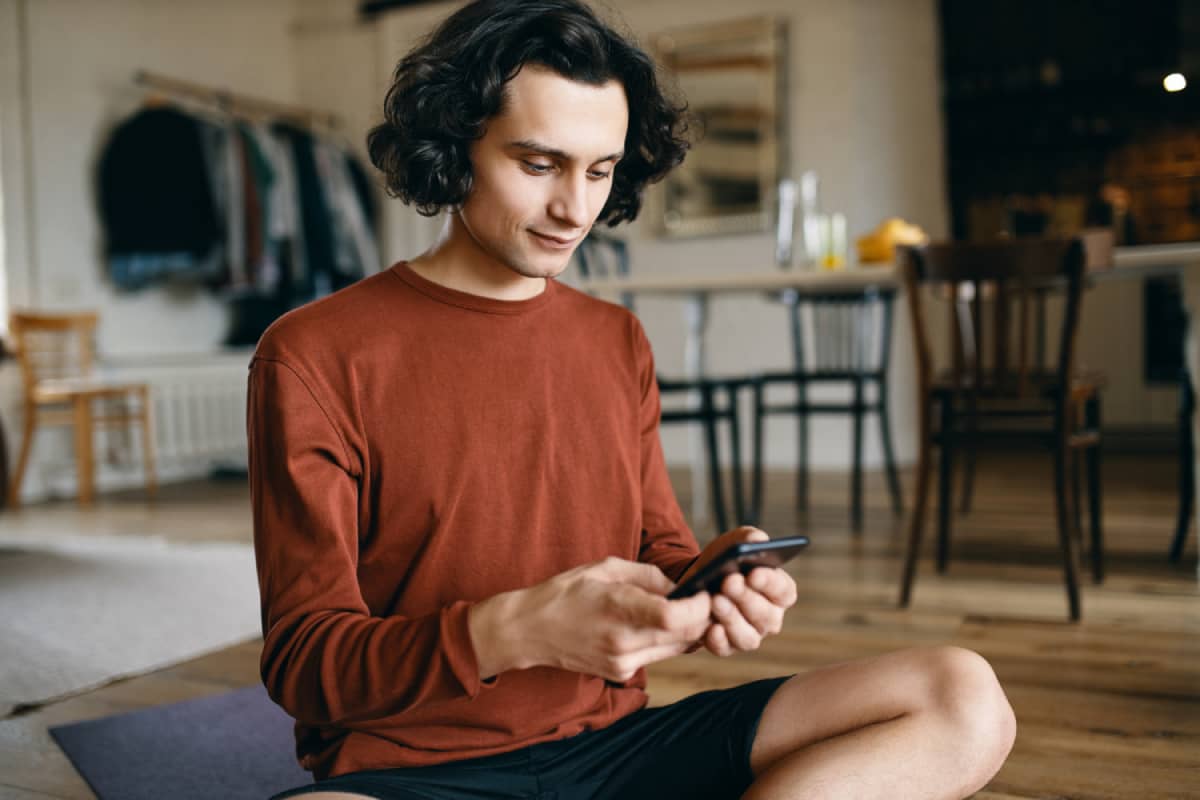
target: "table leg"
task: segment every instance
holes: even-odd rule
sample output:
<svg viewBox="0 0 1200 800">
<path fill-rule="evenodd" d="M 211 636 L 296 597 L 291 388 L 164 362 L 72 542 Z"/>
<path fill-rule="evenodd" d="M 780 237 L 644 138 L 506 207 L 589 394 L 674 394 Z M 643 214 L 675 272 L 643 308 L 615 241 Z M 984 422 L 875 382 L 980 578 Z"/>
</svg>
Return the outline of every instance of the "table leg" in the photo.
<svg viewBox="0 0 1200 800">
<path fill-rule="evenodd" d="M 1194 387 L 1200 387 L 1200 328 L 1200 263 L 1188 265 L 1183 274 L 1183 301 L 1189 320 L 1187 338 L 1185 346 L 1185 359 L 1191 382 Z M 1200 412 L 1194 409 L 1192 421 L 1193 442 L 1200 443 Z M 1200 447 L 1195 447 L 1193 456 L 1195 468 L 1193 474 L 1197 482 L 1196 490 L 1200 490 Z M 1200 536 L 1200 502 L 1196 502 L 1197 527 L 1197 536 Z M 1200 581 L 1200 561 L 1197 563 L 1197 576 Z M 1200 410 L 1200 402 L 1195 407 Z"/>
<path fill-rule="evenodd" d="M 690 379 L 698 379 L 706 375 L 704 341 L 707 322 L 707 295 L 703 293 L 694 293 L 687 296 L 684 309 L 686 332 L 684 359 L 685 374 Z M 704 436 L 703 432 L 698 426 L 690 426 L 688 442 L 692 488 L 692 518 L 695 527 L 700 527 L 710 519 Z M 699 393 L 693 392 L 688 399 L 690 408 L 699 408 L 701 400 Z"/>
</svg>

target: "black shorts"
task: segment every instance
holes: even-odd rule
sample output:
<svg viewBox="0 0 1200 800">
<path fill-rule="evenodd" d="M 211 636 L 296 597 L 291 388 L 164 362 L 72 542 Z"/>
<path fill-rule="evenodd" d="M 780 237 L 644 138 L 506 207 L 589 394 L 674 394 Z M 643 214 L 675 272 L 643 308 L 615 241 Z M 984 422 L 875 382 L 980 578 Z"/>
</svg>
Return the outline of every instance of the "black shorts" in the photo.
<svg viewBox="0 0 1200 800">
<path fill-rule="evenodd" d="M 363 771 L 340 776 L 276 795 L 272 800 L 294 797 L 317 791 L 355 792 L 380 800 L 471 800 L 521 798 L 541 800 L 672 800 L 737 800 L 751 784 L 750 754 L 760 717 L 773 692 L 788 678 L 772 678 L 729 689 L 699 693 L 668 706 L 640 710 L 606 728 L 497 755 L 424 767 Z"/>
</svg>

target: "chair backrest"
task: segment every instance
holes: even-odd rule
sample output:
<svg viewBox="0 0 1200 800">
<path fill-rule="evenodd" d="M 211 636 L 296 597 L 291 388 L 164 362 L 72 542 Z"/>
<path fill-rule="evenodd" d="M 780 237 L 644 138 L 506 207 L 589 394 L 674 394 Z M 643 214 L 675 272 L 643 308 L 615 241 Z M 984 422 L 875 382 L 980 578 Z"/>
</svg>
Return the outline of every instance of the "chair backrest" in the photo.
<svg viewBox="0 0 1200 800">
<path fill-rule="evenodd" d="M 890 338 L 894 290 L 887 287 L 868 287 L 863 289 L 817 292 L 799 292 L 792 290 L 781 293 L 781 300 L 790 307 L 794 364 L 798 372 L 826 375 L 883 375 L 887 370 L 890 350 Z"/>
<path fill-rule="evenodd" d="M 953 374 L 958 385 L 997 394 L 1027 395 L 1036 388 L 1034 379 L 1046 370 L 1041 354 L 1031 355 L 1031 303 L 1049 291 L 1061 292 L 1065 298 L 1054 377 L 1060 393 L 1067 391 L 1074 364 L 1086 254 L 1081 239 L 1025 238 L 982 243 L 943 243 L 901 248 L 901 268 L 912 319 L 921 392 L 927 391 L 933 378 L 934 362 L 921 287 L 937 286 L 948 300 Z M 991 300 L 990 326 L 983 309 L 984 298 Z M 1011 306 L 1015 302 L 1018 310 L 1015 328 Z M 1009 350 L 1016 344 L 1015 362 Z"/>
<path fill-rule="evenodd" d="M 92 371 L 94 359 L 94 336 L 99 316 L 93 312 L 62 314 L 48 314 L 16 312 L 11 315 L 10 325 L 27 397 L 39 381 L 88 377 Z"/>
</svg>

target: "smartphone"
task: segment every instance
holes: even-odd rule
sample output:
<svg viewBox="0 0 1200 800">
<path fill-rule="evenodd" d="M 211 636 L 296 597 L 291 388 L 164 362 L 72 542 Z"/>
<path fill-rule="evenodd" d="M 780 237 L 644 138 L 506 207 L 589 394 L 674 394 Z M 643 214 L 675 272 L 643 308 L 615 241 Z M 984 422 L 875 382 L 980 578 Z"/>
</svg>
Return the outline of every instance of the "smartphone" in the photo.
<svg viewBox="0 0 1200 800">
<path fill-rule="evenodd" d="M 685 582 L 679 585 L 668 595 L 668 599 L 679 599 L 691 596 L 702 591 L 716 593 L 726 576 L 738 571 L 745 575 L 758 566 L 777 567 L 782 565 L 810 544 L 806 536 L 794 536 L 759 542 L 745 542 L 731 546 L 713 559 Z"/>
</svg>

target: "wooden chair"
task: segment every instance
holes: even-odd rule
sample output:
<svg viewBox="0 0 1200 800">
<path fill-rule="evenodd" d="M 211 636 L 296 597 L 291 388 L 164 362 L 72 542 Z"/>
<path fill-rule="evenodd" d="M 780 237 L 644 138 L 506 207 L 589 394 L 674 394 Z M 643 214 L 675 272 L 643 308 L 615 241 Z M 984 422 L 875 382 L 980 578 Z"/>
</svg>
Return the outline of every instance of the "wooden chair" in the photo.
<svg viewBox="0 0 1200 800">
<path fill-rule="evenodd" d="M 754 466 L 755 510 L 761 505 L 761 461 L 763 428 L 767 415 L 796 415 L 798 428 L 797 509 L 807 508 L 808 480 L 808 424 L 811 415 L 847 415 L 852 421 L 851 519 L 854 531 L 862 531 L 862 484 L 863 426 L 865 415 L 876 414 L 879 423 L 889 489 L 895 514 L 902 515 L 903 505 L 890 428 L 888 406 L 888 371 L 894 289 L 869 287 L 865 289 L 830 292 L 785 292 L 781 299 L 789 306 L 794 368 L 790 371 L 764 373 L 754 395 L 755 462 Z M 809 397 L 808 388 L 823 385 L 843 386 L 852 393 L 849 402 L 814 401 Z M 767 402 L 764 389 L 777 383 L 795 388 L 793 402 Z"/>
<path fill-rule="evenodd" d="M 98 378 L 93 375 L 94 335 L 98 320 L 96 313 L 59 314 L 14 313 L 11 318 L 11 328 L 23 379 L 24 411 L 22 444 L 15 471 L 8 489 L 8 505 L 15 508 L 19 504 L 20 488 L 28 463 L 36 430 L 40 426 L 73 426 L 79 502 L 87 506 L 94 500 L 94 471 L 93 434 L 96 427 L 125 426 L 140 422 L 147 493 L 156 493 L 155 458 L 149 385 Z M 99 401 L 108 406 L 119 404 L 124 408 L 97 413 L 95 406 Z M 130 400 L 137 401 L 132 407 L 127 406 Z"/>
<path fill-rule="evenodd" d="M 909 605 L 923 529 L 934 447 L 940 449 L 937 567 L 944 572 L 949 558 L 953 462 L 956 449 L 979 446 L 989 441 L 1029 442 L 1049 448 L 1053 454 L 1056 522 L 1071 620 L 1081 618 L 1075 543 L 1080 539 L 1079 502 L 1075 469 L 1080 451 L 1087 451 L 1093 577 L 1098 584 L 1104 577 L 1100 501 L 1100 376 L 1076 372 L 1075 355 L 1086 258 L 1082 240 L 1018 239 L 984 244 L 948 243 L 901 249 L 901 268 L 912 320 L 917 360 L 919 427 L 917 484 L 900 593 L 900 606 Z M 1049 286 L 1060 292 L 1065 301 L 1055 366 L 1048 367 L 1030 358 L 1031 301 Z M 927 286 L 944 290 L 951 301 L 953 368 L 935 374 L 923 294 Z M 985 324 L 984 297 L 991 298 L 991 330 Z M 1017 327 L 1013 329 L 1013 304 L 1017 311 Z M 940 422 L 935 429 L 932 418 L 936 410 Z"/>
</svg>

